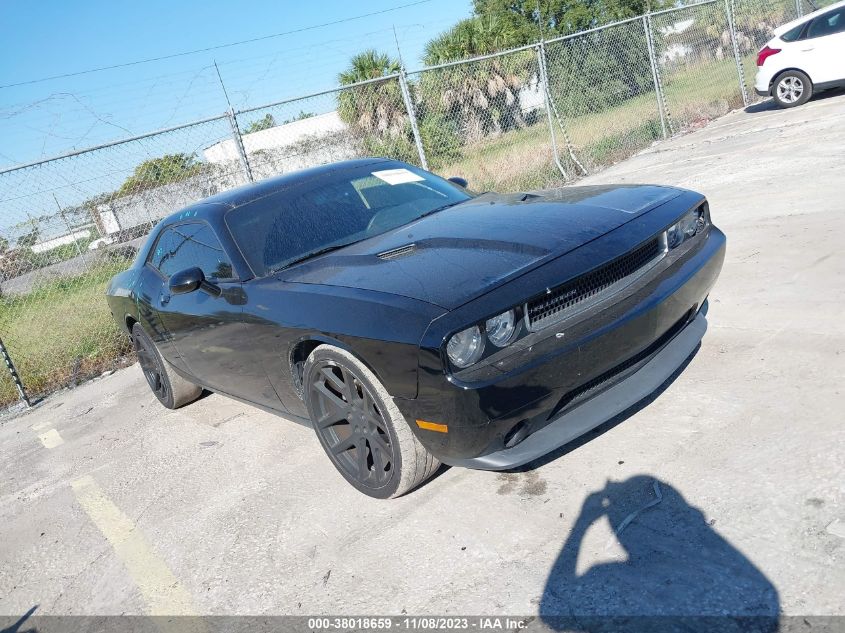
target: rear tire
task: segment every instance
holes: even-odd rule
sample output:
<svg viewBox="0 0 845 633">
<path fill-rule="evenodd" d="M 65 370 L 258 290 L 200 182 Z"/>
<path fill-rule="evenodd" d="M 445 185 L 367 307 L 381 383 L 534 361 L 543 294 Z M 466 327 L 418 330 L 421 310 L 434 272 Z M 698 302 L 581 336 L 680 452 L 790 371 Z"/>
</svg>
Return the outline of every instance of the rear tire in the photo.
<svg viewBox="0 0 845 633">
<path fill-rule="evenodd" d="M 196 400 L 202 392 L 201 387 L 186 380 L 177 374 L 163 358 L 156 346 L 138 322 L 132 326 L 132 340 L 143 372 L 149 386 L 162 405 L 169 409 L 176 409 Z"/>
<path fill-rule="evenodd" d="M 317 436 L 332 463 L 346 480 L 364 494 L 381 499 L 398 497 L 421 484 L 433 474 L 440 464 L 419 441 L 390 395 L 374 374 L 351 353 L 331 345 L 319 345 L 307 359 L 304 372 L 304 399 Z"/>
<path fill-rule="evenodd" d="M 813 85 L 809 77 L 803 72 L 796 70 L 789 70 L 778 76 L 773 83 L 772 91 L 772 95 L 776 103 L 783 108 L 793 108 L 804 104 L 812 97 L 814 89 Z"/>
</svg>

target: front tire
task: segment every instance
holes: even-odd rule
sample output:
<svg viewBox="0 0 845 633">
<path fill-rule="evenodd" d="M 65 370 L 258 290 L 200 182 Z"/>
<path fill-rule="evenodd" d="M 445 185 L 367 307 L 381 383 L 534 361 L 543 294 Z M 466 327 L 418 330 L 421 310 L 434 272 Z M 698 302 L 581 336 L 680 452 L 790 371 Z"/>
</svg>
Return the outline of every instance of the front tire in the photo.
<svg viewBox="0 0 845 633">
<path fill-rule="evenodd" d="M 814 88 L 810 78 L 803 72 L 796 70 L 791 70 L 783 73 L 776 78 L 773 84 L 772 94 L 775 101 L 781 108 L 790 108 L 802 105 L 808 101 L 812 97 Z"/>
<path fill-rule="evenodd" d="M 177 374 L 162 357 L 156 346 L 139 323 L 135 323 L 132 328 L 132 338 L 139 363 L 150 388 L 162 405 L 169 409 L 176 409 L 196 400 L 202 394 L 202 388 L 186 380 Z"/>
<path fill-rule="evenodd" d="M 351 353 L 331 345 L 319 345 L 307 359 L 304 372 L 304 395 L 310 418 L 318 438 L 332 463 L 344 478 L 358 490 L 369 496 L 382 499 L 398 497 L 419 485 L 431 476 L 441 463 L 429 453 L 416 437 L 390 395 L 374 374 Z"/>
</svg>

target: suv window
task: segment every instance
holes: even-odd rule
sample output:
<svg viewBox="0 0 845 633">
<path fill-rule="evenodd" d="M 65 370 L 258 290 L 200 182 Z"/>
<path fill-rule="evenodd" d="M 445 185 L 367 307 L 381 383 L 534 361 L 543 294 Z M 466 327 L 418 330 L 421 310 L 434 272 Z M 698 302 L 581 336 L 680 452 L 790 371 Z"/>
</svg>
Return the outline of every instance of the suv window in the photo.
<svg viewBox="0 0 845 633">
<path fill-rule="evenodd" d="M 159 237 L 155 247 L 148 258 L 149 263 L 168 278 L 177 272 L 195 266 L 199 267 L 207 278 L 213 280 L 232 279 L 234 275 L 232 266 L 222 247 L 210 227 L 203 223 L 192 223 L 172 226 L 165 229 Z"/>
<path fill-rule="evenodd" d="M 845 7 L 824 14 L 812 20 L 809 26 L 806 37 L 809 38 L 821 37 L 845 31 Z"/>
<path fill-rule="evenodd" d="M 803 23 L 784 33 L 780 37 L 780 39 L 786 42 L 792 42 L 797 41 L 800 37 L 802 32 L 806 25 L 806 23 Z"/>
</svg>

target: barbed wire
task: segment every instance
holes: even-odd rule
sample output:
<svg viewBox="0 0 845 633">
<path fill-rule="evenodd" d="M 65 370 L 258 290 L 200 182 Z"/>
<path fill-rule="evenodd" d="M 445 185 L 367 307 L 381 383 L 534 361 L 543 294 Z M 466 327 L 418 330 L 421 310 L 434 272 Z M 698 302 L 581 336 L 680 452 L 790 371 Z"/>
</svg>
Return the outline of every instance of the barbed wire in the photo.
<svg viewBox="0 0 845 633">
<path fill-rule="evenodd" d="M 139 130 L 165 127 L 175 122 L 208 116 L 226 109 L 218 80 L 211 64 L 203 64 L 192 70 L 136 78 L 129 82 L 119 81 L 83 90 L 54 91 L 41 98 L 0 108 L 0 136 L 5 140 L 1 154 L 9 164 L 21 163 L 78 148 L 89 138 L 98 143 L 115 137 L 108 129 L 134 134 Z M 359 50 L 361 41 L 380 42 L 392 48 L 393 30 L 389 27 L 329 39 L 304 47 L 290 47 L 218 62 L 236 108 L 243 109 L 259 104 L 255 91 L 260 88 L 266 100 L 267 86 L 276 85 L 294 86 L 313 82 L 314 77 L 326 77 L 325 87 L 333 86 L 338 65 L 330 60 L 325 62 L 322 54 L 327 48 L 346 60 Z M 449 16 L 424 23 L 398 24 L 396 28 L 405 35 L 404 46 L 416 49 L 453 21 Z M 30 146 L 33 130 L 42 137 L 39 154 L 15 155 L 8 148 Z M 138 109 L 138 103 L 146 104 Z"/>
<path fill-rule="evenodd" d="M 100 72 L 110 70 L 130 67 L 203 53 L 210 52 L 305 32 L 383 14 L 401 9 L 428 3 L 433 0 L 417 0 L 406 4 L 358 15 L 272 34 L 180 52 L 89 69 L 1 85 L 0 90 L 8 88 L 17 87 Z"/>
</svg>

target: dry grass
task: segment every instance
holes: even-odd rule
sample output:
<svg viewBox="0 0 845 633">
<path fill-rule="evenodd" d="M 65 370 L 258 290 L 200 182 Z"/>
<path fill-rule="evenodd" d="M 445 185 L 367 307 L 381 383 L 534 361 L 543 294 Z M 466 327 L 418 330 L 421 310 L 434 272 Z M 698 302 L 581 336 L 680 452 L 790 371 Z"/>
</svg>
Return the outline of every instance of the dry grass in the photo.
<svg viewBox="0 0 845 633">
<path fill-rule="evenodd" d="M 544 121 L 521 130 L 517 130 L 503 134 L 494 141 L 486 140 L 464 148 L 464 155 L 468 157 L 455 162 L 439 170 L 446 175 L 459 175 L 469 180 L 471 188 L 477 191 L 493 190 L 508 191 L 538 189 L 562 185 L 563 180 L 553 161 L 552 149 L 547 126 Z"/>
<path fill-rule="evenodd" d="M 544 115 L 536 124 L 524 129 L 511 131 L 463 148 L 464 158 L 450 163 L 438 171 L 446 176 L 459 175 L 467 178 L 475 190 L 518 191 L 560 186 L 565 182 L 554 163 L 547 120 Z M 620 161 L 648 147 L 663 136 L 656 93 L 652 92 L 627 100 L 616 107 L 565 119 L 565 126 L 575 154 L 579 161 L 592 172 Z M 675 133 L 696 127 L 743 105 L 735 63 L 731 59 L 685 66 L 665 75 L 663 80 L 671 127 Z M 577 174 L 577 170 L 569 160 L 560 129 L 556 126 L 559 154 L 569 174 Z"/>
<path fill-rule="evenodd" d="M 123 262 L 103 265 L 83 275 L 64 278 L 38 288 L 30 294 L 20 297 L 0 299 L 0 326 L 5 344 L 29 393 L 36 395 L 76 382 L 115 365 L 118 359 L 130 351 L 127 338 L 116 329 L 105 299 L 104 292 L 107 279 L 127 265 Z M 0 406 L 17 400 L 17 393 L 9 375 L 4 370 L 0 385 Z"/>
</svg>

